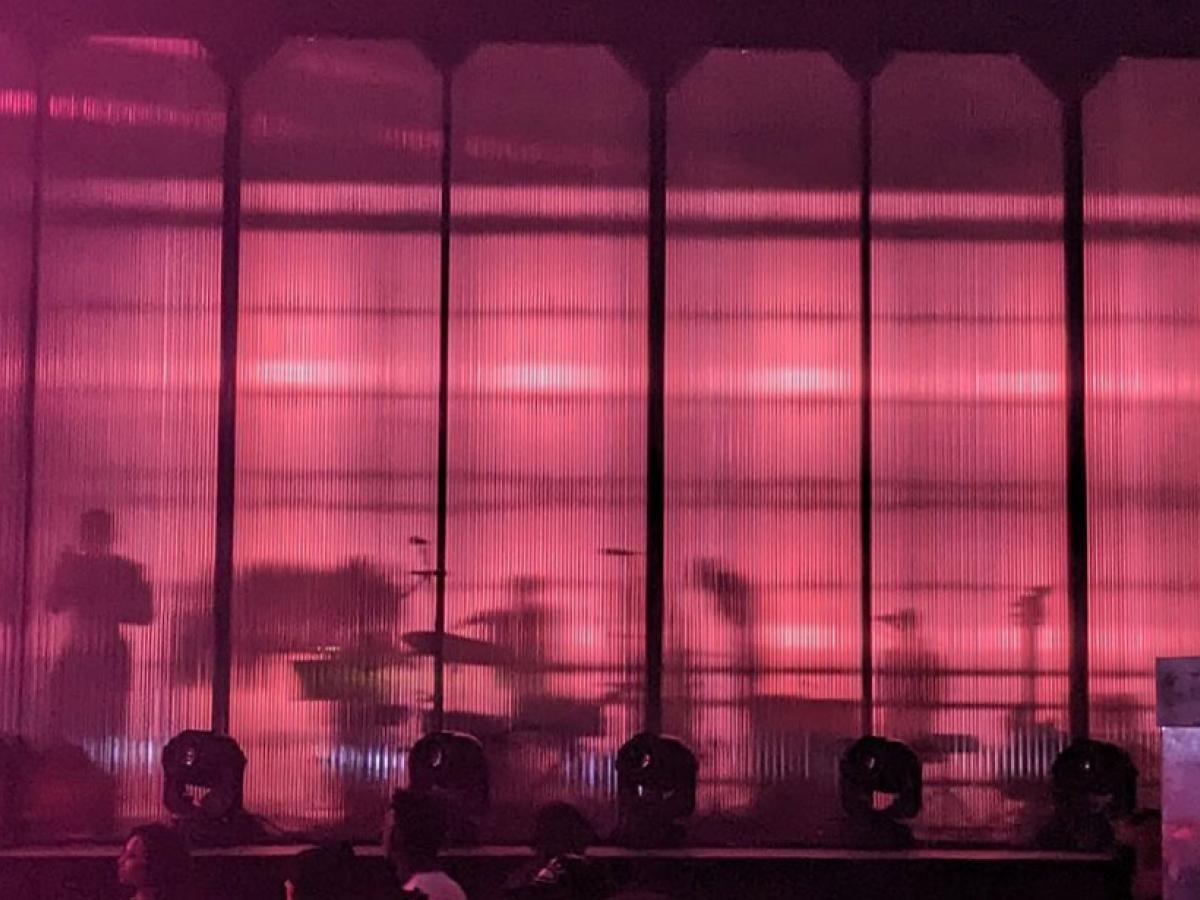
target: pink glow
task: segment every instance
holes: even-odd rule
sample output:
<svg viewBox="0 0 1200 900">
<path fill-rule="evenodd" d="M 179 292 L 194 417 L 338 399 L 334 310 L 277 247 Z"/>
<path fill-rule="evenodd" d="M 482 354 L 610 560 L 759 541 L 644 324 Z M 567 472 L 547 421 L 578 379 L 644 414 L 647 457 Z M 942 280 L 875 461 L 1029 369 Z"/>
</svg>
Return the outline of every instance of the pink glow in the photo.
<svg viewBox="0 0 1200 900">
<path fill-rule="evenodd" d="M 199 41 L 177 38 L 126 36 L 92 36 L 86 39 L 88 45 L 96 47 L 105 47 L 124 52 L 181 59 L 202 60 L 207 58 L 207 52 Z"/>
<path fill-rule="evenodd" d="M 0 93 L 0 116 L 14 118 L 21 118 L 32 117 L 36 109 L 37 103 L 36 92 L 30 90 L 10 89 L 2 89 Z"/>
<path fill-rule="evenodd" d="M 568 217 L 607 222 L 636 221 L 646 213 L 645 191 L 639 188 L 467 185 L 455 188 L 456 216 L 495 215 L 517 218 Z M 719 192 L 682 188 L 672 191 L 670 207 L 674 221 L 714 223 L 748 221 L 851 223 L 856 210 L 857 193 L 733 190 Z M 413 210 L 414 198 L 420 198 L 419 208 L 436 210 L 436 187 L 424 184 L 319 182 L 302 184 L 249 180 L 244 184 L 246 210 L 260 213 L 374 215 Z M 927 192 L 918 196 L 881 190 L 875 194 L 879 222 L 904 221 L 1013 223 L 1058 221 L 1054 198 L 1014 194 L 972 194 Z M 55 195 L 78 205 L 128 209 L 210 206 L 220 202 L 217 182 L 178 178 L 140 179 L 58 179 Z M 1089 224 L 1096 227 L 1142 224 L 1158 225 L 1187 224 L 1200 219 L 1200 195 L 1111 195 L 1089 194 Z M 162 111 L 157 104 L 131 104 L 123 115 L 127 124 L 154 124 L 188 117 L 183 110 Z M 0 116 L 31 115 L 36 100 L 30 91 L 0 91 Z M 51 114 L 65 118 L 102 116 L 103 102 L 86 107 L 72 97 L 60 97 Z M 224 118 L 208 119 L 211 134 L 220 133 Z"/>
<path fill-rule="evenodd" d="M 494 382 L 498 388 L 519 393 L 533 394 L 549 392 L 577 392 L 598 391 L 604 388 L 603 370 L 569 363 L 533 362 L 522 362 L 503 365 L 496 370 Z"/>
<path fill-rule="evenodd" d="M 201 134 L 214 135 L 223 134 L 225 118 L 223 111 L 212 109 L 188 108 L 166 103 L 137 101 L 113 97 L 99 97 L 83 94 L 54 94 L 47 99 L 47 112 L 51 119 L 98 124 L 117 127 L 148 128 L 170 128 L 194 131 Z"/>
<path fill-rule="evenodd" d="M 713 222 L 764 221 L 849 222 L 853 216 L 858 196 L 849 193 L 732 191 L 718 192 L 682 189 L 672 193 L 671 214 L 682 219 Z M 498 213 L 515 217 L 582 216 L 600 218 L 635 218 L 645 213 L 645 194 L 641 189 L 575 188 L 517 188 L 466 185 L 456 193 L 456 213 L 463 215 Z M 433 193 L 427 185 L 321 183 L 303 184 L 246 181 L 246 208 L 257 212 L 294 213 L 382 214 L 411 208 L 411 198 Z M 882 205 L 894 200 L 893 218 L 907 207 L 906 220 L 927 218 L 939 221 L 1052 221 L 1051 208 L 1043 199 L 1017 196 L 955 195 L 924 195 L 919 202 L 880 191 L 876 196 Z M 62 197 L 81 204 L 118 205 L 123 208 L 166 208 L 180 203 L 194 208 L 197 191 L 209 193 L 210 203 L 220 198 L 212 183 L 185 179 L 123 180 L 90 179 L 86 181 L 62 180 L 56 187 Z M 1200 214 L 1200 197 L 1142 197 L 1121 199 L 1122 204 L 1133 203 L 1138 221 L 1161 224 L 1192 221 Z M 36 102 L 33 93 L 22 91 L 0 91 L 0 115 L 31 115 Z M 74 98 L 64 97 L 52 104 L 52 116 L 96 121 L 104 105 L 78 106 Z M 132 104 L 127 111 L 126 124 L 161 124 L 184 115 L 178 111 L 156 120 L 156 105 Z M 1100 199 L 1096 204 L 1096 223 L 1115 213 L 1117 207 Z M 888 213 L 880 213 L 879 222 L 889 221 Z M 223 126 L 215 119 L 216 134 Z"/>
<path fill-rule="evenodd" d="M 256 372 L 259 384 L 272 388 L 293 388 L 301 390 L 344 389 L 354 386 L 345 367 L 329 361 L 309 360 L 267 360 L 258 364 Z"/>
<path fill-rule="evenodd" d="M 356 153 L 374 147 L 380 168 L 313 181 L 291 180 L 292 149 L 336 148 L 345 135 L 284 90 L 248 113 L 247 159 L 264 178 L 246 180 L 241 293 L 236 556 L 239 575 L 287 567 L 300 590 L 252 593 L 237 609 L 236 724 L 265 776 L 250 784 L 254 807 L 312 824 L 341 816 L 344 786 L 381 785 L 397 777 L 329 761 L 356 741 L 380 757 L 410 743 L 422 722 L 354 729 L 339 720 L 353 704 L 306 696 L 293 663 L 318 661 L 366 633 L 396 651 L 403 633 L 431 626 L 434 593 L 421 583 L 409 599 L 377 602 L 356 578 L 360 567 L 393 589 L 427 566 L 406 536 L 433 537 L 437 463 L 439 130 L 436 121 L 383 121 L 354 136 Z M 856 702 L 859 693 L 859 316 L 857 193 L 790 183 L 803 170 L 774 145 L 746 164 L 738 133 L 724 161 L 748 187 L 702 188 L 703 178 L 671 180 L 668 208 L 667 504 L 668 658 L 680 670 L 671 709 L 705 757 L 704 809 L 744 812 L 768 778 L 750 768 L 755 753 L 776 752 L 737 697 Z M 453 184 L 447 613 L 454 629 L 490 640 L 479 615 L 535 602 L 547 610 L 546 691 L 602 710 L 603 728 L 569 747 L 604 771 L 615 743 L 639 723 L 630 688 L 641 669 L 646 435 L 646 194 L 637 156 L 611 147 L 609 119 L 576 121 L 574 142 L 551 133 L 502 140 L 483 132 L 495 79 L 512 71 L 503 48 L 488 51 L 462 89 L 463 157 L 481 163 L 479 180 Z M 982 749 L 930 765 L 930 785 L 971 784 L 923 821 L 985 833 L 1013 807 L 999 792 L 1001 758 L 1016 745 L 1010 717 L 1029 679 L 1044 722 L 1060 728 L 1066 715 L 1065 338 L 1059 196 L 1017 184 L 978 192 L 889 187 L 875 192 L 874 278 L 874 591 L 880 612 L 920 612 L 920 634 L 945 674 L 925 731 L 972 735 Z M 91 96 L 84 83 L 49 100 L 50 118 L 141 133 L 158 127 L 209 139 L 206 178 L 79 178 L 52 172 L 38 368 L 37 662 L 45 677 L 66 630 L 42 602 L 57 554 L 72 541 L 79 508 L 111 504 L 119 520 L 120 550 L 145 565 L 160 594 L 161 620 L 130 639 L 141 697 L 158 689 L 189 626 L 208 650 L 219 309 L 219 111 L 169 95 L 145 102 Z M 1089 241 L 1088 397 L 1096 699 L 1117 708 L 1111 731 L 1153 746 L 1147 666 L 1154 653 L 1195 645 L 1196 415 L 1195 247 L 1105 235 Z M 683 175 L 708 175 L 711 130 L 687 122 L 707 115 L 745 61 L 726 54 L 671 100 Z M 1088 196 L 1089 226 L 1188 224 L 1200 219 L 1200 195 L 1129 191 L 1113 184 Z M 509 722 L 516 702 L 511 672 L 465 665 L 448 669 L 448 706 Z M 340 61 L 317 46 L 299 70 L 370 86 L 411 85 L 436 114 L 440 85 L 430 70 Z M 631 148 L 645 129 L 639 92 L 602 50 L 582 65 L 601 113 L 627 109 Z M 128 713 L 129 731 L 148 747 L 186 711 L 206 715 L 206 671 L 168 698 Z M 887 681 L 904 663 L 906 635 L 896 622 L 874 622 L 882 728 L 910 738 Z M 546 789 L 607 804 L 606 786 L 547 764 L 559 747 L 525 765 L 510 795 Z M 1011 603 L 1032 584 L 1050 586 L 1036 672 L 1025 672 Z M 430 661 L 408 660 L 373 686 L 372 703 L 428 708 Z M 1031 141 L 1012 144 L 1058 176 L 1052 101 L 1030 90 L 992 110 L 1040 109 Z M 787 58 L 796 91 L 832 81 L 852 138 L 855 90 L 826 58 Z M 753 627 L 740 625 L 696 571 L 714 559 L 744 580 Z M 10 343 L 0 357 L 4 410 L 18 421 L 22 346 Z M 622 188 L 553 181 L 555 165 L 620 169 Z M 32 92 L 0 90 L 0 116 L 27 121 L 35 110 Z M 879 146 L 883 174 L 889 146 L 927 137 L 897 114 Z M 553 81 L 546 117 L 571 119 L 579 98 Z M 1038 225 L 1038 238 L 995 240 L 974 225 Z M 374 181 L 399 152 L 422 162 L 398 182 Z M 168 56 L 193 54 L 191 45 L 125 42 L 111 46 Z M 913 89 L 902 71 L 880 110 L 897 109 Z M 789 148 L 829 138 L 797 119 Z M 728 113 L 774 124 L 774 111 L 740 107 Z M 537 71 L 505 96 L 536 90 L 548 77 Z M 513 165 L 549 171 L 545 180 L 510 177 Z M 89 132 L 64 129 L 64 140 L 86 146 Z M 779 71 L 762 69 L 757 85 L 775 85 Z M 933 88 L 971 82 L 927 76 Z M 1136 719 L 1117 702 L 1135 694 Z M 29 293 L 17 279 L 14 310 Z"/>
</svg>

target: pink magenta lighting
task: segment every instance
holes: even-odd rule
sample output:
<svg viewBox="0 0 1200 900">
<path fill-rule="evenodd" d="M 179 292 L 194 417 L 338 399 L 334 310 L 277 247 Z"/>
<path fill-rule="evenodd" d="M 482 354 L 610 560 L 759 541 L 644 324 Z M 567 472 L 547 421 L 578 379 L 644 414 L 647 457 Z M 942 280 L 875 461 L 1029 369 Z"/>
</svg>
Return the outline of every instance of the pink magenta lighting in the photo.
<svg viewBox="0 0 1200 900">
<path fill-rule="evenodd" d="M 432 660 L 404 657 L 351 703 L 320 695 L 299 673 L 347 648 L 402 652 L 402 634 L 432 628 L 434 551 L 439 411 L 441 81 L 413 47 L 293 41 L 247 85 L 239 332 L 234 725 L 254 759 L 251 806 L 296 828 L 325 825 L 348 812 L 356 793 L 393 783 L 432 703 Z M 860 680 L 860 278 L 856 86 L 824 55 L 714 52 L 672 93 L 666 289 L 667 716 L 701 751 L 703 812 L 747 812 L 781 767 L 809 760 L 809 745 L 755 721 L 738 696 L 802 700 L 857 730 Z M 889 682 L 905 665 L 911 613 L 944 680 L 923 728 L 978 739 L 981 749 L 930 764 L 927 826 L 935 837 L 1011 838 L 1019 806 L 1000 790 L 1003 777 L 1045 774 L 1016 734 L 1010 712 L 1029 690 L 1038 723 L 1063 728 L 1066 696 L 1066 339 L 1056 103 L 1015 60 L 902 60 L 882 76 L 877 95 L 872 302 L 873 602 L 889 619 L 873 622 L 879 729 L 905 728 Z M 542 609 L 536 648 L 544 691 L 597 714 L 600 729 L 562 747 L 525 746 L 502 790 L 511 803 L 560 795 L 607 810 L 611 752 L 641 722 L 637 694 L 643 663 L 648 285 L 644 93 L 602 48 L 487 47 L 456 76 L 449 322 L 447 624 L 478 641 L 506 639 L 489 614 Z M 100 39 L 49 83 L 45 112 L 50 133 L 37 359 L 33 687 L 45 688 L 68 629 L 46 600 L 59 554 L 77 540 L 78 513 L 95 505 L 114 510 L 118 550 L 143 565 L 157 592 L 153 626 L 127 626 L 135 702 L 95 755 L 121 774 L 122 816 L 146 819 L 157 807 L 154 752 L 169 730 L 204 722 L 209 702 L 219 340 L 222 95 L 202 52 L 192 42 Z M 1092 546 L 1092 684 L 1099 734 L 1134 742 L 1154 780 L 1151 658 L 1196 644 L 1200 371 L 1196 315 L 1198 188 L 1137 179 L 1138 132 L 1096 133 L 1087 200 L 1089 526 Z M 27 321 L 30 181 L 20 154 L 0 174 L 0 209 L 20 226 L 0 234 L 5 325 Z M 502 729 L 515 722 L 522 674 L 483 665 L 447 667 L 445 708 Z M 19 450 L 26 348 L 16 327 L 0 347 L 0 406 Z M 1088 108 L 1117 118 L 1166 89 L 1124 62 Z M 177 83 L 92 86 L 111 53 L 188 68 Z M 27 79 L 0 86 L 0 127 L 29 138 L 38 101 Z M 754 626 L 741 625 L 702 573 L 707 563 L 743 580 Z M 1045 625 L 1031 638 L 1013 618 L 1012 603 L 1047 584 Z M 942 162 L 988 173 L 992 151 L 1012 166 L 976 189 L 943 175 Z M 929 90 L 956 112 L 925 127 L 907 99 Z M 197 154 L 177 170 L 153 157 L 162 134 Z M 132 156 L 93 161 L 88 150 L 117 132 Z M 386 111 L 342 129 L 337 117 L 360 101 Z M 778 112 L 820 101 L 828 122 Z M 810 144 L 839 172 L 813 178 Z M 31 713 L 35 731 L 52 718 L 42 690 Z M 1179 142 L 1200 148 L 1200 134 L 1181 116 Z M 25 520 L 4 510 L 6 548 Z M 398 717 L 384 726 L 362 713 L 371 703 Z M 16 656 L 2 633 L 0 669 Z M 1037 671 L 1019 669 L 1031 640 Z"/>
</svg>

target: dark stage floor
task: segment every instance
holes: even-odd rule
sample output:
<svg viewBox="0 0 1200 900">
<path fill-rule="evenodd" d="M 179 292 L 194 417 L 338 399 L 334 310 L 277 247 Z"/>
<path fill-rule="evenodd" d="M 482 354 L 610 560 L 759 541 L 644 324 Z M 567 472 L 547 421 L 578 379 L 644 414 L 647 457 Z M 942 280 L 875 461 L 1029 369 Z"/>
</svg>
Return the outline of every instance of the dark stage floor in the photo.
<svg viewBox="0 0 1200 900">
<path fill-rule="evenodd" d="M 659 890 L 678 900 L 730 898 L 885 898 L 891 900 L 1050 898 L 1068 897 L 1095 900 L 1124 897 L 1127 887 L 1115 862 L 1106 856 L 1017 851 L 965 850 L 865 851 L 805 849 L 701 849 L 641 851 L 602 847 L 592 852 L 609 870 L 615 884 Z M 105 900 L 125 896 L 115 882 L 116 846 L 0 849 L 0 897 L 27 900 Z M 294 845 L 198 851 L 200 876 L 209 897 L 224 900 L 274 900 L 283 896 L 281 885 L 287 859 L 300 849 Z M 526 861 L 529 851 L 519 847 L 482 847 L 448 853 L 445 864 L 475 900 L 495 898 L 508 873 Z M 359 848 L 365 874 L 385 885 L 385 867 L 377 847 Z"/>
</svg>

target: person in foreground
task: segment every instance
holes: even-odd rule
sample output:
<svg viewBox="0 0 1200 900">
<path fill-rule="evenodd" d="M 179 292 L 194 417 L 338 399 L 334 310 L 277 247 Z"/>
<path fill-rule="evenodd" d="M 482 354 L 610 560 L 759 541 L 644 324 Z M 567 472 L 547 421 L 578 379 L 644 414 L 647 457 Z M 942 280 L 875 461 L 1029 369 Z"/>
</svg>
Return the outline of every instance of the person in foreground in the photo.
<svg viewBox="0 0 1200 900">
<path fill-rule="evenodd" d="M 354 864 L 355 856 L 352 846 L 348 843 L 332 845 L 322 845 L 302 851 L 292 861 L 289 876 L 285 882 L 286 900 L 351 900 L 359 894 L 355 877 Z"/>
<path fill-rule="evenodd" d="M 445 842 L 448 824 L 444 805 L 433 795 L 407 790 L 397 790 L 393 795 L 385 824 L 383 838 L 385 854 L 394 867 L 402 890 L 409 896 L 424 897 L 428 900 L 466 900 L 466 893 L 440 866 L 438 856 Z"/>
<path fill-rule="evenodd" d="M 133 888 L 132 900 L 187 900 L 194 895 L 193 875 L 190 855 L 180 834 L 162 825 L 145 825 L 132 829 L 117 860 L 118 881 L 122 886 Z"/>
<path fill-rule="evenodd" d="M 579 810 L 569 804 L 558 802 L 542 806 L 537 813 L 533 843 L 534 857 L 530 864 L 518 871 L 505 888 L 506 900 L 601 900 L 611 892 L 604 874 L 586 857 L 586 850 L 596 837 L 591 825 Z"/>
</svg>

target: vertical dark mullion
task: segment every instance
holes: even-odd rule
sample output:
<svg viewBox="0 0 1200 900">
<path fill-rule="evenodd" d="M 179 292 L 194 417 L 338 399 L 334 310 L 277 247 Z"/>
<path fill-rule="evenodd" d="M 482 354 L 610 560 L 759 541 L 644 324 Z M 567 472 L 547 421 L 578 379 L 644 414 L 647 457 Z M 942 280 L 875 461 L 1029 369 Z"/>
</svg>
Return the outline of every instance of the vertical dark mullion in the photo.
<svg viewBox="0 0 1200 900">
<path fill-rule="evenodd" d="M 1082 114 L 1082 91 L 1074 90 L 1062 102 L 1062 140 L 1064 215 L 1063 234 L 1066 304 L 1068 387 L 1067 444 L 1068 581 L 1070 635 L 1069 658 L 1069 721 L 1071 736 L 1076 739 L 1089 736 L 1088 686 L 1088 511 L 1085 419 L 1086 383 L 1084 264 L 1084 188 Z"/>
<path fill-rule="evenodd" d="M 645 728 L 653 733 L 662 730 L 662 684 L 665 600 L 664 570 L 665 460 L 666 204 L 667 122 L 667 83 L 665 78 L 653 78 L 649 90 L 648 149 L 649 153 L 648 192 L 648 379 L 646 547 L 645 622 L 646 631 Z"/>
<path fill-rule="evenodd" d="M 864 735 L 873 733 L 874 694 L 873 617 L 873 552 L 872 548 L 873 502 L 872 411 L 872 279 L 871 212 L 872 184 L 872 77 L 866 77 L 859 80 L 859 132 L 860 154 L 859 236 L 860 318 L 860 566 L 861 689 L 860 732 Z"/>
<path fill-rule="evenodd" d="M 36 457 L 36 426 L 40 313 L 40 280 L 42 247 L 45 164 L 46 94 L 45 83 L 46 54 L 39 54 L 36 69 L 35 97 L 36 101 L 32 149 L 32 162 L 30 255 L 30 275 L 25 355 L 23 410 L 24 443 L 22 464 L 24 480 L 22 538 L 22 560 L 19 622 L 16 713 L 18 733 L 24 733 L 26 725 L 28 682 L 28 648 L 33 589 L 33 558 L 34 492 Z"/>
<path fill-rule="evenodd" d="M 214 569 L 214 662 L 212 692 L 212 730 L 225 735 L 229 732 L 232 653 L 232 591 L 234 575 L 234 528 L 236 461 L 236 419 L 241 218 L 242 146 L 242 81 L 231 77 L 227 84 L 227 112 L 222 165 L 221 276 L 220 287 L 220 366 L 217 449 L 217 490 Z"/>
<path fill-rule="evenodd" d="M 438 430 L 436 518 L 435 629 L 436 633 L 433 680 L 433 729 L 440 731 L 444 726 L 444 655 L 442 641 L 445 632 L 447 503 L 448 479 L 448 391 L 449 367 L 451 215 L 453 75 L 451 66 L 445 65 L 441 67 L 442 83 L 442 147 L 440 177 L 440 264 Z"/>
</svg>

